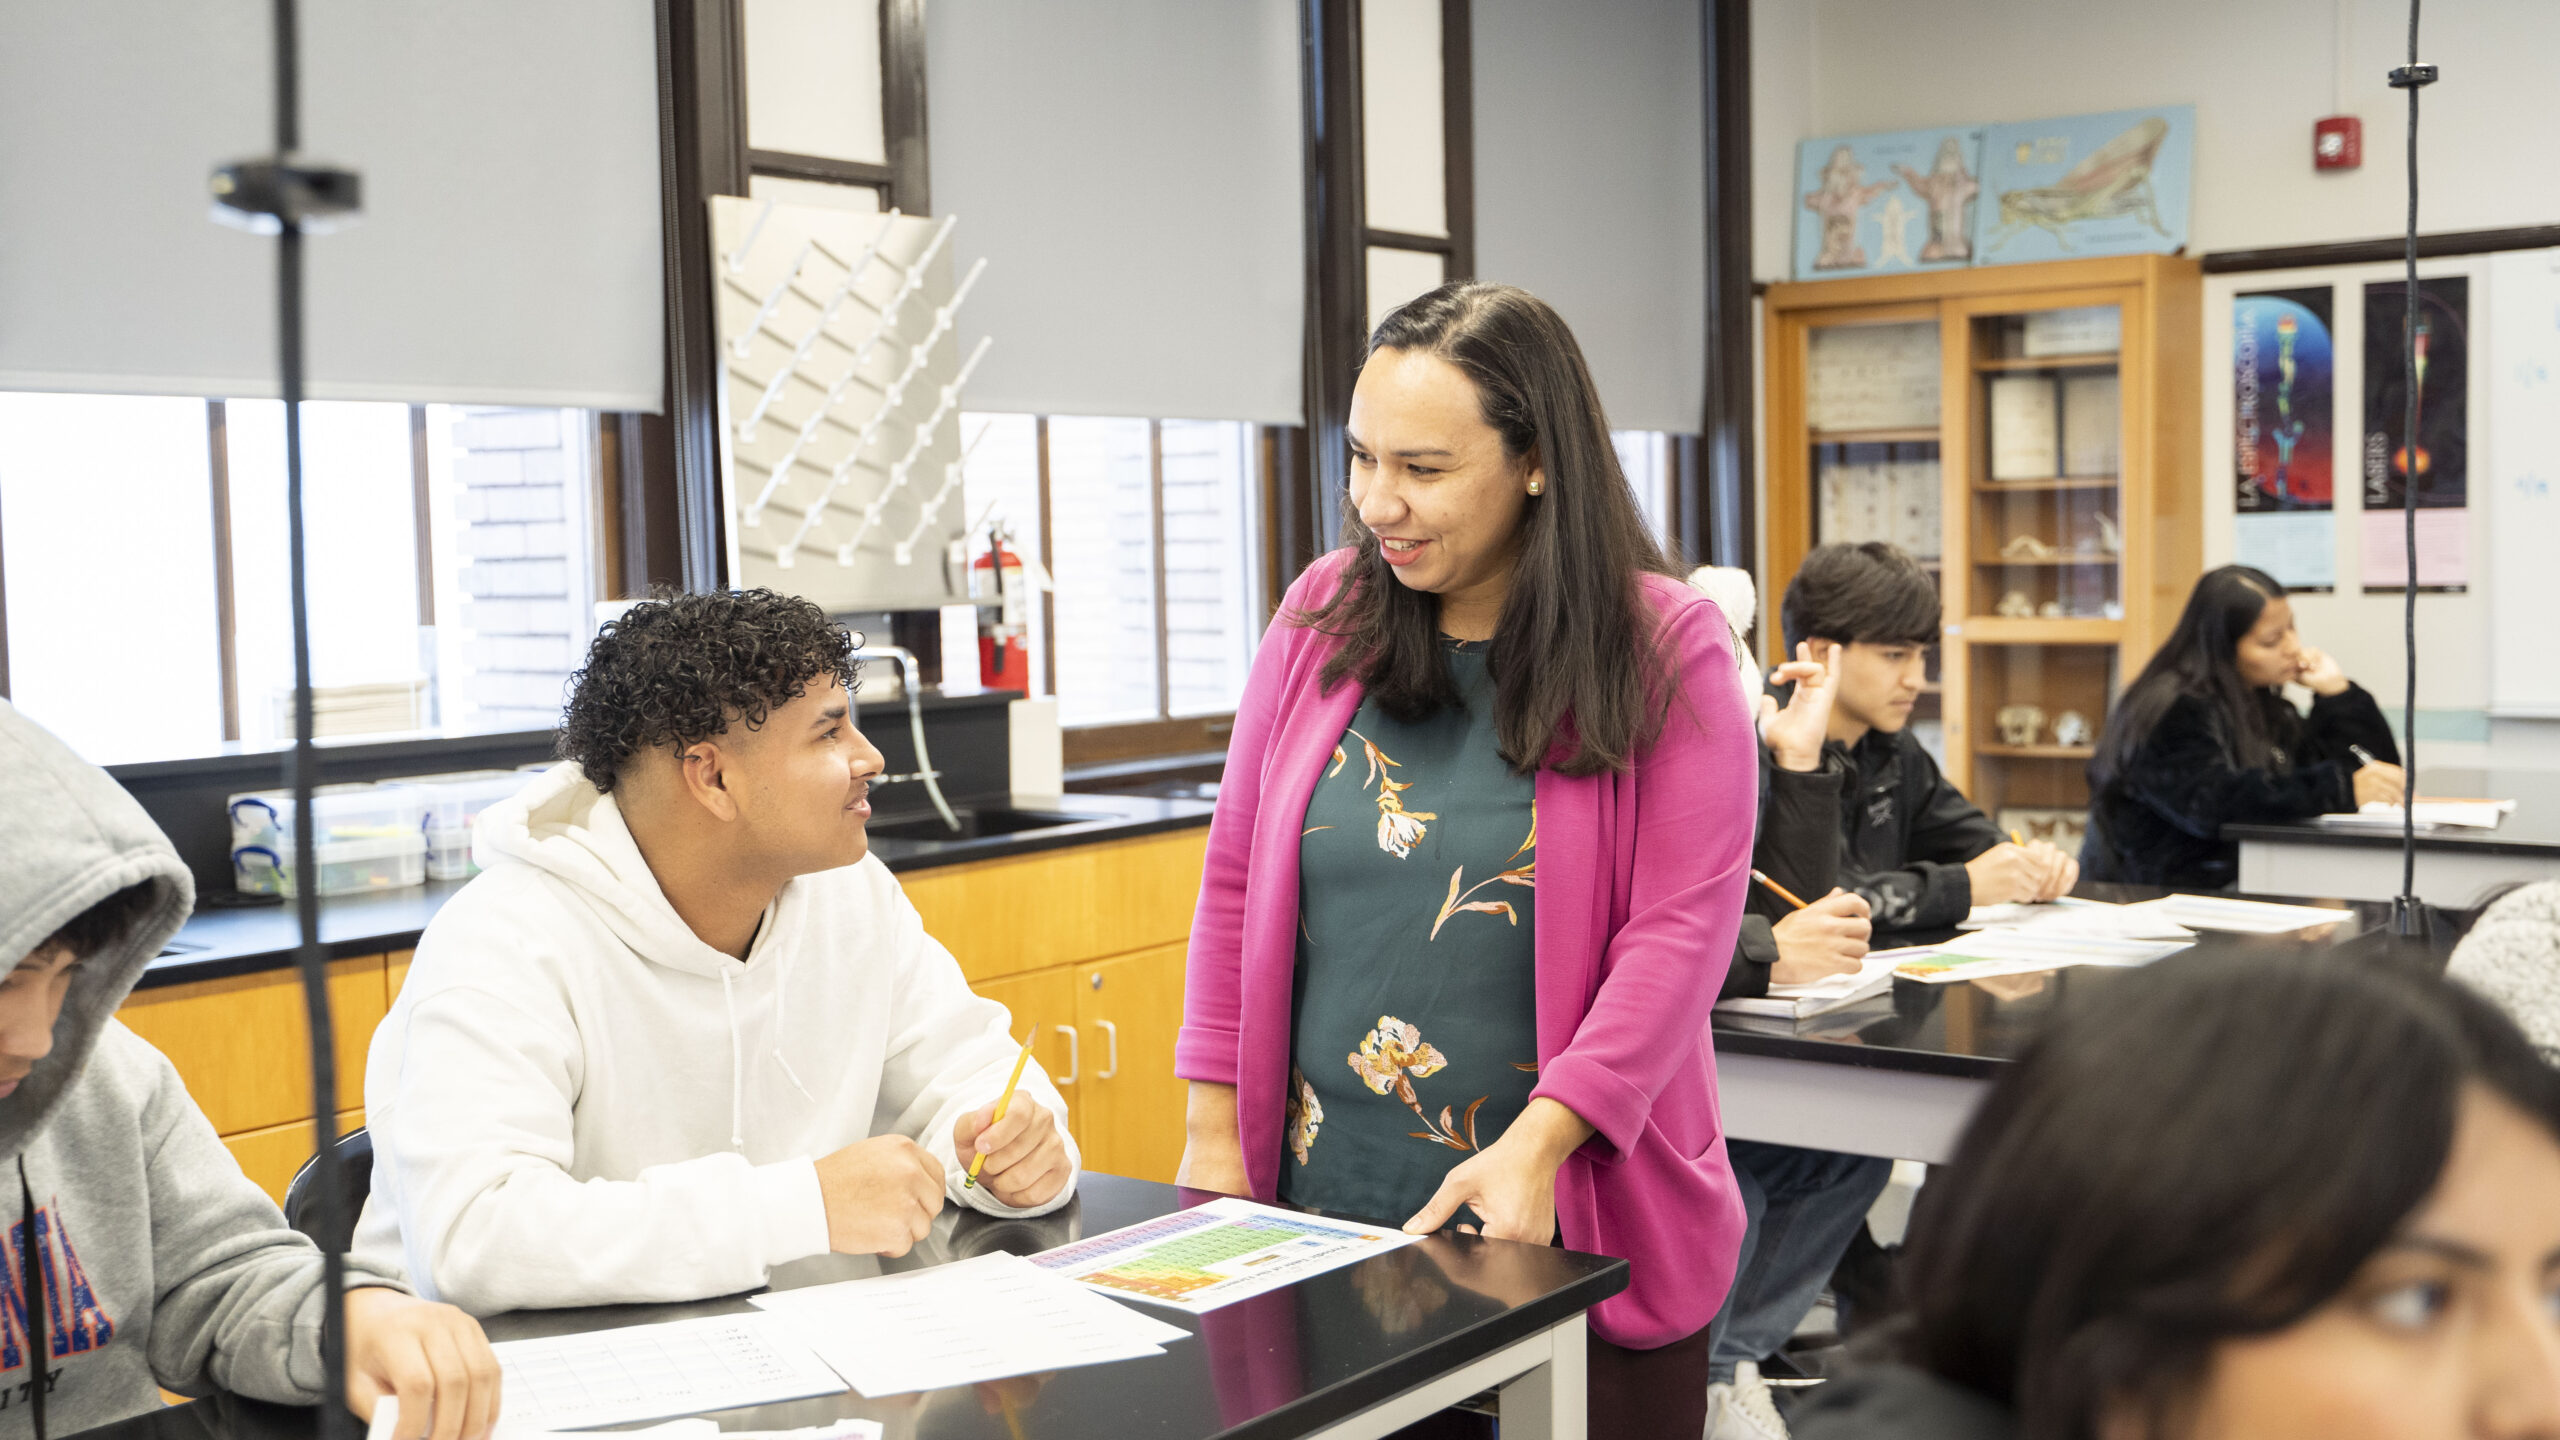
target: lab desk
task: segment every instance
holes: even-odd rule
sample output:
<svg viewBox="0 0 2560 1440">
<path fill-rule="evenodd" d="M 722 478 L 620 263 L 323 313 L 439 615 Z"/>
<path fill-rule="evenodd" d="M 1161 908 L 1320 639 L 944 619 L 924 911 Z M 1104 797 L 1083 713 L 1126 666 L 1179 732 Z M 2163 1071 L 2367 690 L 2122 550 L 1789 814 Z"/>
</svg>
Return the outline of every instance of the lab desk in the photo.
<svg viewBox="0 0 2560 1440">
<path fill-rule="evenodd" d="M 1720 1096 L 1727 1137 L 1938 1164 L 1951 1159 L 1965 1125 L 1996 1078 L 2025 1050 L 2060 1004 L 2125 982 L 2133 971 L 2099 966 L 2078 967 L 1934 985 L 1897 977 L 1889 993 L 1804 1021 L 1716 1015 L 1712 1027 Z M 2322 950 L 2388 923 L 2388 905 L 2360 901 L 2341 910 L 2338 925 L 2277 935 L 2198 932 L 2195 950 L 2234 958 Z M 2076 892 L 2087 898 L 2129 903 L 2171 893 L 2161 888 L 2089 883 Z M 1886 937 L 1885 944 L 1932 943 L 1956 932 L 1943 930 Z M 2439 916 L 2439 931 L 2449 936 L 2467 924 L 2470 912 Z M 2245 897 L 2328 906 L 2339 902 L 2274 895 Z"/>
<path fill-rule="evenodd" d="M 2414 892 L 2431 905 L 2475 907 L 2493 886 L 2560 878 L 2560 770 L 2429 768 L 2419 773 L 2419 796 L 2515 800 L 2518 808 L 2493 830 L 2446 827 L 2418 831 Z M 2400 893 L 2403 872 L 2399 829 L 2327 827 L 2308 822 L 2225 825 L 2222 835 L 2239 844 L 2238 888 L 2253 893 L 2324 893 L 2356 900 L 2390 901 Z"/>
<path fill-rule="evenodd" d="M 1198 1317 L 1156 1307 L 1139 1308 L 1192 1332 L 1157 1355 L 1003 1382 L 1014 1430 L 992 1385 L 870 1400 L 852 1392 L 715 1414 L 723 1429 L 776 1431 L 863 1417 L 881 1422 L 891 1440 L 998 1440 L 1012 1433 L 1054 1440 L 1211 1440 L 1369 1440 L 1490 1388 L 1501 1390 L 1505 1440 L 1579 1440 L 1584 1435 L 1586 1311 L 1627 1286 L 1626 1261 L 1540 1246 L 1444 1234 Z M 1088 1173 L 1078 1199 L 1055 1216 L 1003 1221 L 947 1209 L 929 1238 L 902 1260 L 825 1256 L 777 1269 L 774 1288 L 793 1288 L 948 1262 L 998 1250 L 1027 1254 L 1166 1214 L 1215 1197 L 1156 1183 Z M 313 1440 L 316 1412 L 220 1396 L 84 1432 L 85 1440 Z M 743 1296 L 689 1304 L 516 1312 L 486 1321 L 493 1341 L 569 1333 L 748 1310 Z"/>
</svg>

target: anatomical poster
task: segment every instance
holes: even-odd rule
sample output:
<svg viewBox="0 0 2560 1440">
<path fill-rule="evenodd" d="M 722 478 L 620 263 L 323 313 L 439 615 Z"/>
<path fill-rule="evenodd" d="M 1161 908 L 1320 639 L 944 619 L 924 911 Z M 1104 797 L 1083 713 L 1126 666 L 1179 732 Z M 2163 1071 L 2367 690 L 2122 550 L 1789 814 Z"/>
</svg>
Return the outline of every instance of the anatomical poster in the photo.
<svg viewBox="0 0 2560 1440">
<path fill-rule="evenodd" d="M 2363 587 L 2368 590 L 2401 589 L 2407 574 L 2404 502 L 2415 492 L 2419 589 L 2460 590 L 2468 587 L 2468 277 L 2422 278 L 2414 337 L 2403 332 L 2408 312 L 2405 281 L 2369 282 L 2364 289 Z M 2412 388 L 2418 401 L 2415 442 L 2409 441 L 2408 414 Z"/>
<path fill-rule="evenodd" d="M 2193 106 L 2163 107 L 1987 126 L 1983 140 L 1981 236 L 1974 264 L 2000 264 L 2128 253 L 2175 253 L 2187 244 L 2195 118 Z"/>
<path fill-rule="evenodd" d="M 2236 295 L 2233 316 L 2235 559 L 2266 571 L 2290 588 L 2328 590 L 2335 584 L 2332 288 L 2320 287 Z"/>
</svg>

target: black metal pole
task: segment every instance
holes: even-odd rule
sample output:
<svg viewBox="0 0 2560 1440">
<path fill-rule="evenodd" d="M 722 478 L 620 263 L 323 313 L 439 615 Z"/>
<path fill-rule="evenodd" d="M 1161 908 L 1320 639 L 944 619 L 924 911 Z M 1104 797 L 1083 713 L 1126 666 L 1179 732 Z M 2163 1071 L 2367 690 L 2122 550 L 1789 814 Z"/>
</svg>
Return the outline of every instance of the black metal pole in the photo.
<svg viewBox="0 0 2560 1440">
<path fill-rule="evenodd" d="M 2410 0 L 2407 66 L 2391 73 L 2390 84 L 2408 91 L 2406 153 L 2407 201 L 2404 253 L 2405 273 L 2403 335 L 2405 398 L 2402 458 L 2404 543 L 2404 696 L 2402 738 L 2404 777 L 2402 855 L 2403 882 L 2394 903 L 2393 929 L 2401 937 L 2423 937 L 2428 929 L 2424 908 L 2416 893 L 2414 879 L 2416 853 L 2414 819 L 2417 787 L 2415 719 L 2418 662 L 2415 617 L 2418 590 L 2416 520 L 2420 470 L 2420 381 L 2416 353 L 2420 299 L 2417 269 L 2419 222 L 2418 134 L 2420 89 L 2436 79 L 2435 67 L 2418 64 L 2420 0 Z"/>
</svg>

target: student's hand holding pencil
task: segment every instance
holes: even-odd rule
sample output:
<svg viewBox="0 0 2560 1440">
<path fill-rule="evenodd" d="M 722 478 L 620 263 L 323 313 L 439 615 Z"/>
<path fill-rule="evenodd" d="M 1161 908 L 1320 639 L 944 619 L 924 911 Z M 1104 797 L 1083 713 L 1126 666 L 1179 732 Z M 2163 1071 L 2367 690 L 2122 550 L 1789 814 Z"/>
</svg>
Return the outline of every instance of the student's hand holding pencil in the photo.
<svg viewBox="0 0 2560 1440">
<path fill-rule="evenodd" d="M 1038 1206 L 1055 1197 L 1071 1178 L 1071 1168 L 1063 1138 L 1050 1109 L 1029 1095 L 1015 1095 L 999 1116 L 996 1101 L 962 1116 L 952 1131 L 956 1152 L 978 1166 L 976 1183 L 1003 1204 L 1018 1209 Z"/>
<path fill-rule="evenodd" d="M 1828 894 L 1793 911 L 1772 926 L 1779 959 L 1771 966 L 1770 981 L 1779 984 L 1802 984 L 1858 970 L 1869 948 L 1872 931 L 1869 903 L 1860 896 L 1835 888 Z"/>
</svg>

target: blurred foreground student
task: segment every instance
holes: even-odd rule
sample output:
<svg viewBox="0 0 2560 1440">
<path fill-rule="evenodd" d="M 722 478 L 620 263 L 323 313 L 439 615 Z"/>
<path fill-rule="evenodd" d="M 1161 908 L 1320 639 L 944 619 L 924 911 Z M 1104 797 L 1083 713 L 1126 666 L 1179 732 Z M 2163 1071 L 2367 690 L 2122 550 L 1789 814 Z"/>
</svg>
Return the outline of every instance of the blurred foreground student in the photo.
<svg viewBox="0 0 2560 1440">
<path fill-rule="evenodd" d="M 2115 707 L 2088 771 L 2093 804 L 2081 862 L 2092 880 L 2216 890 L 2237 882 L 2237 846 L 2219 835 L 2226 823 L 2287 821 L 2401 799 L 2405 779 L 2391 732 L 2372 697 L 2346 677 L 2332 657 L 2301 642 L 2284 587 L 2260 570 L 2233 564 L 2201 576 L 2175 628 Z M 2283 697 L 2285 684 L 2306 686 L 2315 697 L 2306 716 Z"/>
<path fill-rule="evenodd" d="M 2450 958 L 2447 973 L 2502 1007 L 2554 1064 L 2560 1064 L 2560 880 L 2516 886 L 2490 904 L 2463 937 Z"/>
<path fill-rule="evenodd" d="M 850 717 L 851 637 L 808 600 L 752 590 L 677 596 L 636 606 L 597 636 L 561 721 L 562 763 L 478 818 L 476 851 L 486 871 L 448 901 L 424 933 L 402 992 L 372 1043 L 365 1088 L 377 1162 L 356 1248 L 407 1271 L 421 1290 L 475 1311 L 702 1298 L 761 1287 L 771 1266 L 826 1252 L 904 1254 L 949 1199 L 998 1215 L 1044 1214 L 1069 1198 L 1078 1162 L 1061 1099 L 1044 1075 L 1027 1073 L 1003 1121 L 990 1120 L 1018 1054 L 1004 1006 L 976 996 L 867 843 L 868 793 L 883 764 Z M 975 1189 L 962 1184 L 972 1154 L 988 1155 Z"/>
<path fill-rule="evenodd" d="M 1996 1086 L 1915 1214 L 1902 1282 L 1913 1306 L 1894 1337 L 1899 1360 L 1826 1385 L 1795 1423 L 1800 1440 L 1937 1440 L 2021 1436 L 2074 1440 L 2433 1440 L 2560 1436 L 2560 1076 L 2489 1003 L 2441 979 L 2315 954 L 2265 960 L 2181 956 L 2121 977 L 2061 1015 Z"/>
<path fill-rule="evenodd" d="M 0 1148 L 11 1160 L 0 1190 L 9 1239 L 0 1269 L 0 1436 L 64 1435 L 162 1408 L 156 1386 L 197 1396 L 219 1389 L 279 1403 L 310 1404 L 321 1399 L 322 1256 L 240 1169 L 163 1055 L 113 1018 L 117 1007 L 191 910 L 191 876 L 151 819 L 111 778 L 0 702 L 0 828 L 13 838 L 0 899 Z M 369 1419 L 380 1396 L 398 1395 L 404 1436 L 478 1440 L 497 1418 L 499 1367 L 476 1322 L 455 1309 L 409 1297 L 386 1269 L 351 1261 L 346 1295 L 347 1403 Z"/>
</svg>

